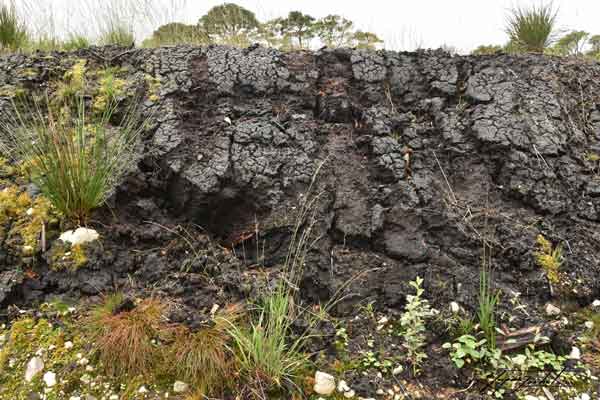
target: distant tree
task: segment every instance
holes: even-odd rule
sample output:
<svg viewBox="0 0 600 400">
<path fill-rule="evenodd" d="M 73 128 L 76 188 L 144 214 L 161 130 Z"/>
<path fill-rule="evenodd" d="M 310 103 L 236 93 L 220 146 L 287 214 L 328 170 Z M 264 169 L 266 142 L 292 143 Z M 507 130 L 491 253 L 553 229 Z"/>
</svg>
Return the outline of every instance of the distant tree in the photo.
<svg viewBox="0 0 600 400">
<path fill-rule="evenodd" d="M 544 5 L 534 6 L 528 8 L 516 7 L 511 10 L 507 20 L 507 24 L 505 30 L 509 37 L 509 42 L 517 49 L 521 51 L 530 52 L 542 53 L 554 42 L 554 32 L 556 24 L 557 13 L 554 9 L 552 3 Z"/>
<path fill-rule="evenodd" d="M 377 35 L 371 32 L 361 31 L 359 30 L 354 33 L 352 38 L 353 46 L 359 49 L 375 49 L 377 45 L 384 43 Z"/>
<path fill-rule="evenodd" d="M 287 36 L 292 40 L 292 44 L 295 42 L 298 48 L 308 48 L 311 40 L 315 35 L 315 18 L 309 15 L 301 13 L 300 11 L 291 11 L 286 18 L 279 20 L 282 36 Z"/>
<path fill-rule="evenodd" d="M 490 55 L 502 52 L 504 49 L 504 47 L 499 45 L 481 45 L 472 51 L 473 56 L 474 55 Z"/>
<path fill-rule="evenodd" d="M 594 54 L 600 54 L 600 35 L 593 35 L 588 40 L 590 47 L 589 53 Z"/>
<path fill-rule="evenodd" d="M 144 42 L 144 46 L 154 46 L 192 43 L 195 44 L 209 44 L 209 39 L 206 33 L 200 30 L 198 26 L 190 25 L 175 22 L 163 25 L 153 32 L 152 37 Z"/>
<path fill-rule="evenodd" d="M 352 29 L 353 27 L 353 22 L 345 18 L 338 15 L 329 15 L 323 18 L 322 18 L 315 22 L 314 29 L 316 35 L 324 45 L 332 48 L 339 47 L 346 47 L 351 46 L 354 33 Z"/>
<path fill-rule="evenodd" d="M 253 12 L 235 4 L 231 3 L 226 3 L 212 8 L 204 15 L 199 19 L 198 28 L 210 38 L 212 42 L 228 44 L 240 46 L 246 46 L 250 44 L 250 37 L 255 34 L 260 24 Z"/>
<path fill-rule="evenodd" d="M 556 43 L 553 50 L 556 54 L 564 56 L 574 55 L 576 56 L 581 55 L 589 37 L 589 33 L 584 31 L 573 31 L 568 33 L 559 39 Z"/>
</svg>

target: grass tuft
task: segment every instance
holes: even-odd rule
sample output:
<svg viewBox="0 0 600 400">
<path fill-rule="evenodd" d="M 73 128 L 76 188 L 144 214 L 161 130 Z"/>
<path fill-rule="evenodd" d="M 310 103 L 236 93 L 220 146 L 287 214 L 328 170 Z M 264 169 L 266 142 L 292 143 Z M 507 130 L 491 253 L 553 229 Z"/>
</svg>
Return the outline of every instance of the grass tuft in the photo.
<svg viewBox="0 0 600 400">
<path fill-rule="evenodd" d="M 229 324 L 237 321 L 241 317 L 240 308 L 233 306 L 219 313 L 213 320 L 211 326 L 204 327 L 196 331 L 183 327 L 178 328 L 175 332 L 173 345 L 169 347 L 167 357 L 169 370 L 178 378 L 192 384 L 196 389 L 196 396 L 218 396 L 223 394 L 223 390 L 228 386 L 233 375 L 231 358 L 228 352 L 227 346 L 230 339 L 228 332 Z"/>
<path fill-rule="evenodd" d="M 17 14 L 14 2 L 10 5 L 4 4 L 0 5 L 0 45 L 4 51 L 14 51 L 19 50 L 25 47 L 29 39 L 29 36 L 24 24 Z"/>
<path fill-rule="evenodd" d="M 554 42 L 554 32 L 556 24 L 557 13 L 554 9 L 552 3 L 536 5 L 530 8 L 516 7 L 511 10 L 507 19 L 505 31 L 508 34 L 510 43 L 520 51 L 542 53 Z"/>
<path fill-rule="evenodd" d="M 5 137 L 0 142 L 0 150 L 16 161 L 26 160 L 29 164 L 31 178 L 58 211 L 68 218 L 80 223 L 86 222 L 92 210 L 102 205 L 111 194 L 133 162 L 133 149 L 143 128 L 134 109 L 130 110 L 117 126 L 112 122 L 117 103 L 106 98 L 108 104 L 99 115 L 88 111 L 89 107 L 82 91 L 78 88 L 74 90 L 63 90 L 67 94 L 62 107 L 57 111 L 49 103 L 44 111 L 36 104 L 32 107 L 31 118 L 27 113 L 23 114 L 18 106 L 14 105 L 14 118 L 10 121 L 5 121 L 1 128 Z"/>
<path fill-rule="evenodd" d="M 162 336 L 164 329 L 161 325 L 164 307 L 157 299 L 146 299 L 132 309 L 120 310 L 126 302 L 121 296 L 108 296 L 105 302 L 92 311 L 89 320 L 89 327 L 93 341 L 94 349 L 107 374 L 114 376 L 125 374 L 133 376 L 150 374 L 156 366 L 158 359 L 155 349 L 154 341 Z"/>
</svg>

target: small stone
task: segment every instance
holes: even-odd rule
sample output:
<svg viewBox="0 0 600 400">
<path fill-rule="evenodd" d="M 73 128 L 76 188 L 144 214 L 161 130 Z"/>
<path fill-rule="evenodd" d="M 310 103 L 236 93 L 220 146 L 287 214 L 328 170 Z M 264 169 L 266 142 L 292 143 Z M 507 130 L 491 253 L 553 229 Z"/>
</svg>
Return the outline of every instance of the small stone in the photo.
<svg viewBox="0 0 600 400">
<path fill-rule="evenodd" d="M 173 391 L 176 393 L 184 393 L 188 391 L 189 387 L 187 383 L 180 381 L 176 381 L 173 386 Z"/>
<path fill-rule="evenodd" d="M 315 379 L 314 390 L 316 394 L 322 395 L 329 396 L 335 391 L 336 387 L 335 383 L 335 379 L 332 375 L 319 371 L 315 371 Z"/>
<path fill-rule="evenodd" d="M 138 390 L 138 393 L 143 394 L 148 392 L 147 388 L 145 386 L 141 386 Z"/>
<path fill-rule="evenodd" d="M 559 308 L 555 306 L 550 303 L 547 303 L 545 307 L 545 313 L 549 316 L 555 316 L 560 314 L 561 312 L 560 308 Z"/>
<path fill-rule="evenodd" d="M 68 399 L 71 400 L 81 400 L 81 397 L 77 396 L 72 396 Z"/>
<path fill-rule="evenodd" d="M 582 393 L 578 398 L 578 400 L 589 400 L 591 399 L 589 395 L 590 394 L 584 393 Z"/>
<path fill-rule="evenodd" d="M 64 343 L 64 345 L 65 349 L 69 349 L 73 348 L 73 343 L 70 341 L 68 341 Z"/>
<path fill-rule="evenodd" d="M 49 371 L 44 374 L 43 379 L 47 387 L 52 387 L 56 385 L 56 375 L 54 372 L 50 371 Z"/>
<path fill-rule="evenodd" d="M 31 382 L 34 377 L 44 369 L 44 364 L 41 358 L 39 357 L 33 357 L 28 363 L 26 369 L 25 375 L 25 379 L 27 382 Z"/>
<path fill-rule="evenodd" d="M 350 399 L 354 397 L 355 395 L 355 391 L 353 390 L 349 390 L 344 393 L 344 397 Z"/>
<path fill-rule="evenodd" d="M 579 348 L 573 346 L 570 353 L 568 357 L 569 359 L 578 360 L 581 358 L 581 353 L 579 349 Z"/>
<path fill-rule="evenodd" d="M 341 380 L 340 380 L 337 386 L 337 391 L 341 393 L 342 393 L 346 392 L 350 390 L 350 388 L 346 382 L 347 381 Z"/>
<path fill-rule="evenodd" d="M 90 361 L 86 358 L 84 357 L 80 359 L 79 359 L 77 363 L 82 366 L 84 366 L 88 364 L 89 362 Z"/>
<path fill-rule="evenodd" d="M 588 329 L 593 329 L 594 325 L 594 322 L 592 321 L 586 321 L 584 324 L 584 326 Z"/>
<path fill-rule="evenodd" d="M 86 228 L 79 228 L 75 230 L 71 230 L 67 231 L 60 235 L 59 239 L 64 242 L 68 242 L 72 245 L 78 245 L 83 244 L 97 240 L 99 238 L 99 234 L 95 230 Z"/>
<path fill-rule="evenodd" d="M 600 301 L 599 299 L 595 299 L 592 303 L 592 307 L 598 308 L 599 306 L 600 308 Z"/>
<path fill-rule="evenodd" d="M 27 215 L 29 216 L 33 215 L 34 210 L 33 208 L 29 208 L 26 212 Z"/>
<path fill-rule="evenodd" d="M 403 370 L 403 366 L 400 365 L 398 366 L 392 371 L 392 375 L 395 376 L 399 375 Z"/>
<path fill-rule="evenodd" d="M 376 394 L 381 396 L 382 395 L 386 394 L 385 393 L 384 390 L 380 388 L 381 389 L 377 389 Z"/>
<path fill-rule="evenodd" d="M 109 398 L 109 400 L 119 400 L 119 396 L 115 394 L 112 394 Z"/>
<path fill-rule="evenodd" d="M 451 312 L 455 314 L 459 313 L 460 309 L 460 307 L 458 303 L 454 301 L 450 303 L 450 308 Z"/>
<path fill-rule="evenodd" d="M 387 324 L 387 323 L 389 320 L 389 318 L 385 316 L 384 316 L 379 319 L 378 324 L 383 325 Z"/>
</svg>

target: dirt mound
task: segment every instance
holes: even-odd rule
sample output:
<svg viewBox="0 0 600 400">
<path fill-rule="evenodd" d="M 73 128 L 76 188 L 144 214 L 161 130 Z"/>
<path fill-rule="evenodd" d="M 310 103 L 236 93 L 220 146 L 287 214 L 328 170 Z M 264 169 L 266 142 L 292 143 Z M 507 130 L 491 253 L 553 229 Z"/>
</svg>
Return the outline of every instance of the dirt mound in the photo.
<svg viewBox="0 0 600 400">
<path fill-rule="evenodd" d="M 534 55 L 461 57 L 438 51 L 410 53 L 372 52 L 344 49 L 284 53 L 259 47 L 240 49 L 215 46 L 206 48 L 181 47 L 127 50 L 112 48 L 87 49 L 73 54 L 14 55 L 0 61 L 0 86 L 30 90 L 48 87 L 79 59 L 86 59 L 89 68 L 120 68 L 126 79 L 146 88 L 145 110 L 154 116 L 154 125 L 145 137 L 140 162 L 104 209 L 98 211 L 93 222 L 103 240 L 86 250 L 87 265 L 74 271 L 53 269 L 49 251 L 33 259 L 13 255 L 5 242 L 0 251 L 0 299 L 2 306 L 33 303 L 57 296 L 78 298 L 125 288 L 138 291 L 159 291 L 181 300 L 193 310 L 209 307 L 216 301 L 250 296 L 259 284 L 258 275 L 277 268 L 286 252 L 295 210 L 320 163 L 326 161 L 316 180 L 315 192 L 322 192 L 318 206 L 319 239 L 307 265 L 303 294 L 310 301 L 325 300 L 353 277 L 348 296 L 336 307 L 340 314 L 351 312 L 355 304 L 369 297 L 380 307 L 401 308 L 408 290 L 407 281 L 421 275 L 433 304 L 446 304 L 452 300 L 474 305 L 483 238 L 491 245 L 496 284 L 506 293 L 520 292 L 526 303 L 546 303 L 551 293 L 544 271 L 535 263 L 536 237 L 540 234 L 565 249 L 560 294 L 586 305 L 600 295 L 599 271 L 600 147 L 600 65 Z M 10 103 L 5 96 L 1 106 L 6 110 Z"/>
</svg>

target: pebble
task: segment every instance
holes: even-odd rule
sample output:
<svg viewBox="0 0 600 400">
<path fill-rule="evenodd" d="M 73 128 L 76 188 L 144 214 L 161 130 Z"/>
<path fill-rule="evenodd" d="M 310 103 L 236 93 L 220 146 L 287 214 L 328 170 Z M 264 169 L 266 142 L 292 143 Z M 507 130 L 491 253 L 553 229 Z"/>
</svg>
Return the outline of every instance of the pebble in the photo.
<svg viewBox="0 0 600 400">
<path fill-rule="evenodd" d="M 593 329 L 594 325 L 593 321 L 586 321 L 584 324 L 584 326 L 588 329 Z"/>
<path fill-rule="evenodd" d="M 452 313 L 456 314 L 460 311 L 460 307 L 458 303 L 453 301 L 453 302 L 450 303 L 450 309 Z"/>
<path fill-rule="evenodd" d="M 66 349 L 71 349 L 73 347 L 73 343 L 70 341 L 68 341 L 64 343 L 65 350 Z"/>
<path fill-rule="evenodd" d="M 545 307 L 545 312 L 548 316 L 552 316 L 559 315 L 561 312 L 560 308 L 557 307 L 550 303 L 547 303 Z"/>
<path fill-rule="evenodd" d="M 353 390 L 349 390 L 344 393 L 344 397 L 350 399 L 354 397 L 355 395 L 355 391 Z"/>
<path fill-rule="evenodd" d="M 145 386 L 141 386 L 138 390 L 138 393 L 143 394 L 148 392 L 148 391 Z"/>
<path fill-rule="evenodd" d="M 335 379 L 332 375 L 319 371 L 315 371 L 315 377 L 314 392 L 320 395 L 330 396 L 335 390 L 336 388 Z"/>
<path fill-rule="evenodd" d="M 341 380 L 340 380 L 337 386 L 337 391 L 341 393 L 342 393 L 346 392 L 350 390 L 350 388 L 346 382 L 347 381 Z"/>
<path fill-rule="evenodd" d="M 600 307 L 600 300 L 598 299 L 597 299 L 592 302 L 592 306 L 596 308 Z"/>
<path fill-rule="evenodd" d="M 581 358 L 581 353 L 579 349 L 579 348 L 573 346 L 570 353 L 568 357 L 569 359 L 578 360 Z"/>
<path fill-rule="evenodd" d="M 395 376 L 399 375 L 403 370 L 403 366 L 400 365 L 398 366 L 392 371 L 392 375 Z"/>
<path fill-rule="evenodd" d="M 26 369 L 25 375 L 25 379 L 27 382 L 31 382 L 34 377 L 44 369 L 44 364 L 43 360 L 39 357 L 33 357 L 28 363 Z"/>
<path fill-rule="evenodd" d="M 183 393 L 187 392 L 189 387 L 187 383 L 180 381 L 176 381 L 173 386 L 173 391 L 176 393 Z"/>
<path fill-rule="evenodd" d="M 47 387 L 52 387 L 56 385 L 56 375 L 54 372 L 50 371 L 49 371 L 44 374 L 43 379 Z"/>
</svg>

